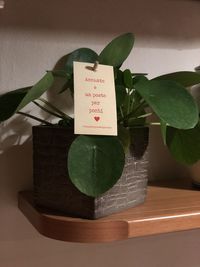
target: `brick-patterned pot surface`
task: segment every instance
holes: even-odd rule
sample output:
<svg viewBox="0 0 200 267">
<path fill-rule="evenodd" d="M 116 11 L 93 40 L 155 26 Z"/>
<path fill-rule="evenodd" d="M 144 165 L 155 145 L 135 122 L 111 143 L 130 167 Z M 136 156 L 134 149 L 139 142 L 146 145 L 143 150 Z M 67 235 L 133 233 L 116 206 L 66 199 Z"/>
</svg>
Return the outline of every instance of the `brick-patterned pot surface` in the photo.
<svg viewBox="0 0 200 267">
<path fill-rule="evenodd" d="M 137 128 L 132 131 L 132 144 L 126 156 L 125 166 L 121 177 L 113 187 L 105 193 L 99 197 L 95 198 L 87 196 L 79 191 L 71 182 L 68 175 L 67 164 L 67 157 L 69 148 L 75 137 L 72 130 L 55 126 L 51 127 L 47 126 L 33 126 L 33 167 L 34 189 L 34 196 L 35 204 L 47 208 L 69 215 L 92 219 L 102 217 L 129 207 L 135 206 L 144 202 L 146 196 L 147 182 L 148 154 L 148 128 Z"/>
</svg>

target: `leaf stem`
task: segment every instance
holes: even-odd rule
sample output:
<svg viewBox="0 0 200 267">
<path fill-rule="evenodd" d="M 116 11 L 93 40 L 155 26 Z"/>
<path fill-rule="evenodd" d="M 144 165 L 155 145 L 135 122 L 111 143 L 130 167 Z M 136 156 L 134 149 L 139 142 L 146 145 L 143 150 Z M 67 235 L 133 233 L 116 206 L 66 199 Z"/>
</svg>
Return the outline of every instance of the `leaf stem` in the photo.
<svg viewBox="0 0 200 267">
<path fill-rule="evenodd" d="M 63 112 L 53 105 L 46 100 L 42 98 L 37 99 L 44 103 L 53 110 L 62 116 L 63 119 L 63 117 L 69 120 L 73 119 L 72 118 Z"/>
<path fill-rule="evenodd" d="M 132 111 L 134 106 L 135 100 L 135 91 L 132 92 L 133 95 L 130 107 L 131 113 Z"/>
<path fill-rule="evenodd" d="M 151 117 L 152 113 L 146 113 L 141 115 L 137 117 L 136 118 L 136 119 L 149 117 L 150 115 Z"/>
<path fill-rule="evenodd" d="M 130 112 L 130 89 L 128 89 L 128 98 L 127 111 L 127 116 Z"/>
<path fill-rule="evenodd" d="M 62 116 L 58 114 L 53 112 L 54 111 L 51 111 L 38 103 L 36 101 L 32 101 L 34 104 L 43 110 L 51 115 L 52 115 L 59 118 L 63 119 L 63 117 Z"/>
<path fill-rule="evenodd" d="M 162 124 L 159 122 L 150 122 L 149 125 L 156 126 L 160 126 Z"/>
<path fill-rule="evenodd" d="M 123 119 L 124 117 L 123 111 L 121 105 L 120 108 L 120 112 Z"/>
<path fill-rule="evenodd" d="M 145 102 L 143 99 L 142 101 L 132 112 L 128 114 L 118 121 L 118 122 L 122 122 L 122 121 L 130 118 L 130 117 L 135 115 L 135 114 L 138 110 L 139 109 L 145 104 Z"/>
<path fill-rule="evenodd" d="M 144 103 L 145 105 L 145 100 L 143 98 L 142 100 L 138 106 L 133 110 L 133 113 L 136 113 L 142 106 L 143 108 Z"/>
<path fill-rule="evenodd" d="M 27 113 L 18 111 L 17 114 L 25 116 L 40 122 L 46 125 L 54 125 L 51 123 L 46 121 L 35 116 L 31 115 Z"/>
</svg>

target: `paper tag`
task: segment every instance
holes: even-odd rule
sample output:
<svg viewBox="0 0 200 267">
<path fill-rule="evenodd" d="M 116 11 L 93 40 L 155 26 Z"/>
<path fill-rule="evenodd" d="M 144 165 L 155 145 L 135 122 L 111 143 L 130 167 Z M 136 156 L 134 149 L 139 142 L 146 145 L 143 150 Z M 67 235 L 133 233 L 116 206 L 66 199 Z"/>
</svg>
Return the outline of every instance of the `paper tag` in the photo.
<svg viewBox="0 0 200 267">
<path fill-rule="evenodd" d="M 116 105 L 116 101 L 114 79 L 113 67 L 105 65 L 98 65 L 98 66 L 95 72 L 93 69 L 94 64 L 78 62 L 74 62 L 74 102 L 75 130 L 75 134 L 102 135 L 117 135 L 117 122 Z"/>
</svg>

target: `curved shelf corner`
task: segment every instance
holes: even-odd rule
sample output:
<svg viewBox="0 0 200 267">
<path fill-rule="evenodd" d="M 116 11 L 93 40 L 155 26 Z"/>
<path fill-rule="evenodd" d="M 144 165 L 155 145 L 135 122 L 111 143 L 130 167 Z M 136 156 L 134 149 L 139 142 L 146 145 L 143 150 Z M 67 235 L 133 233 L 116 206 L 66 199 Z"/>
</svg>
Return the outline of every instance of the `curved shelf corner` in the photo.
<svg viewBox="0 0 200 267">
<path fill-rule="evenodd" d="M 82 242 L 86 243 L 90 242 L 107 242 L 126 239 L 134 237 L 144 236 L 165 233 L 188 230 L 200 228 L 200 192 L 192 189 L 191 184 L 185 186 L 179 179 L 179 183 L 173 183 L 168 186 L 159 185 L 149 186 L 148 189 L 148 197 L 144 204 L 126 210 L 106 217 L 95 220 L 91 220 L 68 217 L 58 214 L 52 213 L 51 211 L 40 209 L 35 207 L 33 201 L 32 192 L 28 191 L 19 192 L 18 204 L 21 211 L 38 231 L 43 235 L 58 240 L 74 242 Z"/>
</svg>

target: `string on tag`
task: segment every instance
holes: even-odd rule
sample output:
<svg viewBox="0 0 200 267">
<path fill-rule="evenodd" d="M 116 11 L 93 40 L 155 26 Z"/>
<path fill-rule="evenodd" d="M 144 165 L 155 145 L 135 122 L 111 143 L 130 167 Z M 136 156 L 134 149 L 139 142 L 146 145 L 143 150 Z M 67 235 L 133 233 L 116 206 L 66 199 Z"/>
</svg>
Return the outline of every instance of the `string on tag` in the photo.
<svg viewBox="0 0 200 267">
<path fill-rule="evenodd" d="M 93 71 L 96 71 L 98 67 L 99 63 L 98 61 L 95 61 L 93 68 Z"/>
<path fill-rule="evenodd" d="M 93 71 L 95 71 L 96 73 L 99 63 L 98 61 L 95 61 L 94 66 L 90 67 L 92 66 L 86 66 L 86 69 Z"/>
</svg>

